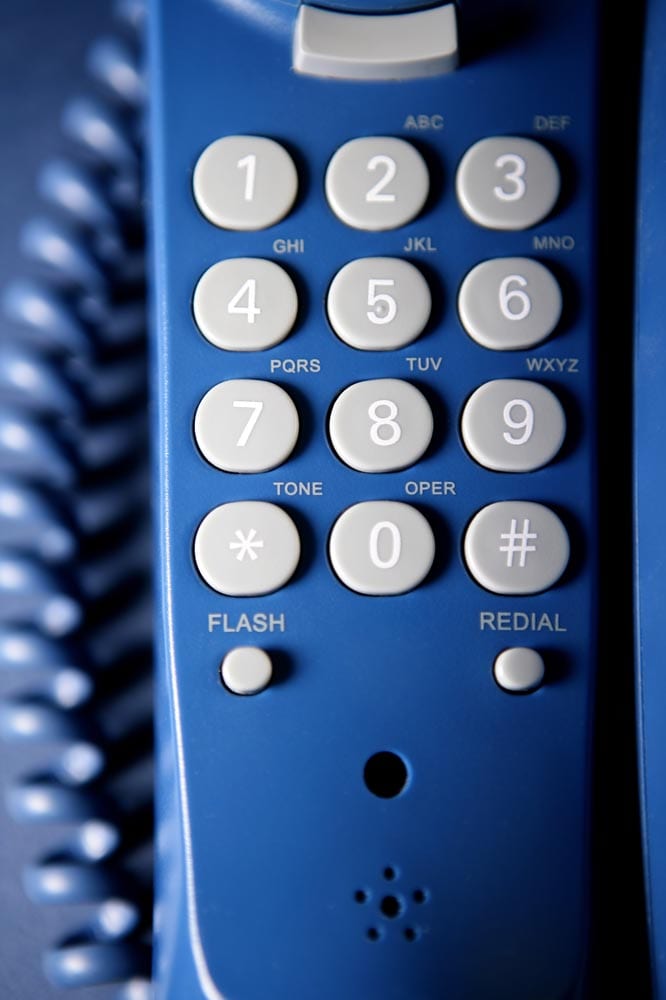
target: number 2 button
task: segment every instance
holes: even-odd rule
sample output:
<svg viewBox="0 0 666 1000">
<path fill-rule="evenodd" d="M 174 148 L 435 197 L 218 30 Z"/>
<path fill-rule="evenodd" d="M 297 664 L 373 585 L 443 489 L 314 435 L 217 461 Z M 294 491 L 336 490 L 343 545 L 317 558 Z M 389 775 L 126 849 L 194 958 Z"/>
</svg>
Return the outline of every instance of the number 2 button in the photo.
<svg viewBox="0 0 666 1000">
<path fill-rule="evenodd" d="M 373 137 L 352 139 L 336 151 L 328 166 L 325 183 L 327 200 L 335 215 L 350 227 L 371 231 L 380 231 L 398 228 L 417 216 L 425 203 L 429 189 L 429 173 L 423 158 L 411 144 L 400 139 L 389 137 Z"/>
</svg>

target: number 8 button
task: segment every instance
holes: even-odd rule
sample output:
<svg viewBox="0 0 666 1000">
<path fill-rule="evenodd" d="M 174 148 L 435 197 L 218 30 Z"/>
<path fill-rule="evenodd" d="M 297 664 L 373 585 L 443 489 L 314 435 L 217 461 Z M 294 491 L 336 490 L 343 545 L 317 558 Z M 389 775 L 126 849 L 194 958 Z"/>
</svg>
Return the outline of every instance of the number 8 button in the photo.
<svg viewBox="0 0 666 1000">
<path fill-rule="evenodd" d="M 405 468 L 418 460 L 428 447 L 433 432 L 433 418 L 429 405 L 421 392 L 408 382 L 396 379 L 378 379 L 353 384 L 341 393 L 332 407 L 329 423 L 331 442 L 341 460 L 358 471 L 372 473 L 387 472 Z"/>
</svg>

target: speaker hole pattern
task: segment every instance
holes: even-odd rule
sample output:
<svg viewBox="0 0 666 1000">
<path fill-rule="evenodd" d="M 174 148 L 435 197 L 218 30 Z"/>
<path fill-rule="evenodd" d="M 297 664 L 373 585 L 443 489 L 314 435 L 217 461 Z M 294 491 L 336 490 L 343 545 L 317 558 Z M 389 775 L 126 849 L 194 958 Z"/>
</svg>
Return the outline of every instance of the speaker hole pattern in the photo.
<svg viewBox="0 0 666 1000">
<path fill-rule="evenodd" d="M 430 891 L 424 887 L 419 886 L 410 888 L 405 893 L 395 892 L 387 893 L 381 890 L 375 893 L 372 888 L 359 888 L 354 891 L 353 898 L 358 906 L 369 906 L 376 896 L 378 900 L 377 909 L 377 922 L 366 929 L 365 934 L 367 940 L 377 942 L 383 939 L 390 928 L 397 925 L 402 939 L 409 943 L 418 941 L 424 932 L 424 927 L 412 920 L 410 910 L 421 909 L 430 901 Z M 381 882 L 398 883 L 402 876 L 397 866 L 387 865 L 381 873 Z"/>
</svg>

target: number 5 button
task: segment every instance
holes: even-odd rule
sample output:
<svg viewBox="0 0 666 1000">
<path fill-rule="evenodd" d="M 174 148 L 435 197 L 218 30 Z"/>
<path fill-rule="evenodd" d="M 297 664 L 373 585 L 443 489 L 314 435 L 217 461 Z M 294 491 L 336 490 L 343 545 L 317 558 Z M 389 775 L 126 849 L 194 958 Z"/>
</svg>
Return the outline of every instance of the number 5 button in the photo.
<svg viewBox="0 0 666 1000">
<path fill-rule="evenodd" d="M 469 399 L 463 411 L 461 429 L 464 444 L 471 456 L 480 464 L 495 471 L 514 472 L 527 472 L 542 467 L 553 459 L 558 452 L 564 439 L 566 423 L 562 407 L 554 393 L 543 385 L 526 380 L 508 379 L 489 382 L 478 388 Z"/>
<path fill-rule="evenodd" d="M 466 152 L 457 170 L 456 189 L 460 205 L 473 222 L 483 227 L 500 230 L 521 230 L 536 225 L 551 212 L 559 196 L 560 184 L 559 170 L 553 157 L 541 144 L 529 139 L 510 137 L 494 137 L 480 140 Z"/>
<path fill-rule="evenodd" d="M 272 469 L 284 462 L 292 452 L 298 436 L 299 422 L 297 411 L 290 397 L 284 390 L 270 382 L 247 379 L 222 382 L 210 389 L 201 400 L 196 412 L 194 424 L 195 439 L 202 454 L 212 465 L 224 471 L 238 473 L 257 473 Z"/>
<path fill-rule="evenodd" d="M 332 567 L 343 584 L 352 590 L 365 595 L 394 595 L 412 590 L 422 582 L 430 570 L 435 555 L 435 543 L 432 529 L 424 516 L 408 504 L 391 501 L 371 501 L 357 504 L 349 508 L 338 518 L 331 532 L 329 550 Z"/>
</svg>

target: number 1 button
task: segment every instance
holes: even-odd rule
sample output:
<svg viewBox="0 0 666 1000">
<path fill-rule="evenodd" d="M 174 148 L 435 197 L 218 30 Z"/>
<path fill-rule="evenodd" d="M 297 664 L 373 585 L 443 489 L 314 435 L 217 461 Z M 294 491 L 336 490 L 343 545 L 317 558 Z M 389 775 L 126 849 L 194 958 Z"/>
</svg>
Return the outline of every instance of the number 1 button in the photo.
<svg viewBox="0 0 666 1000">
<path fill-rule="evenodd" d="M 265 229 L 283 219 L 290 210 L 295 200 L 298 188 L 298 179 L 293 161 L 284 148 L 276 142 L 265 137 L 235 135 L 221 138 L 210 144 L 198 158 L 193 177 L 193 192 L 197 206 L 206 219 L 215 225 L 229 230 L 250 231 Z"/>
</svg>

